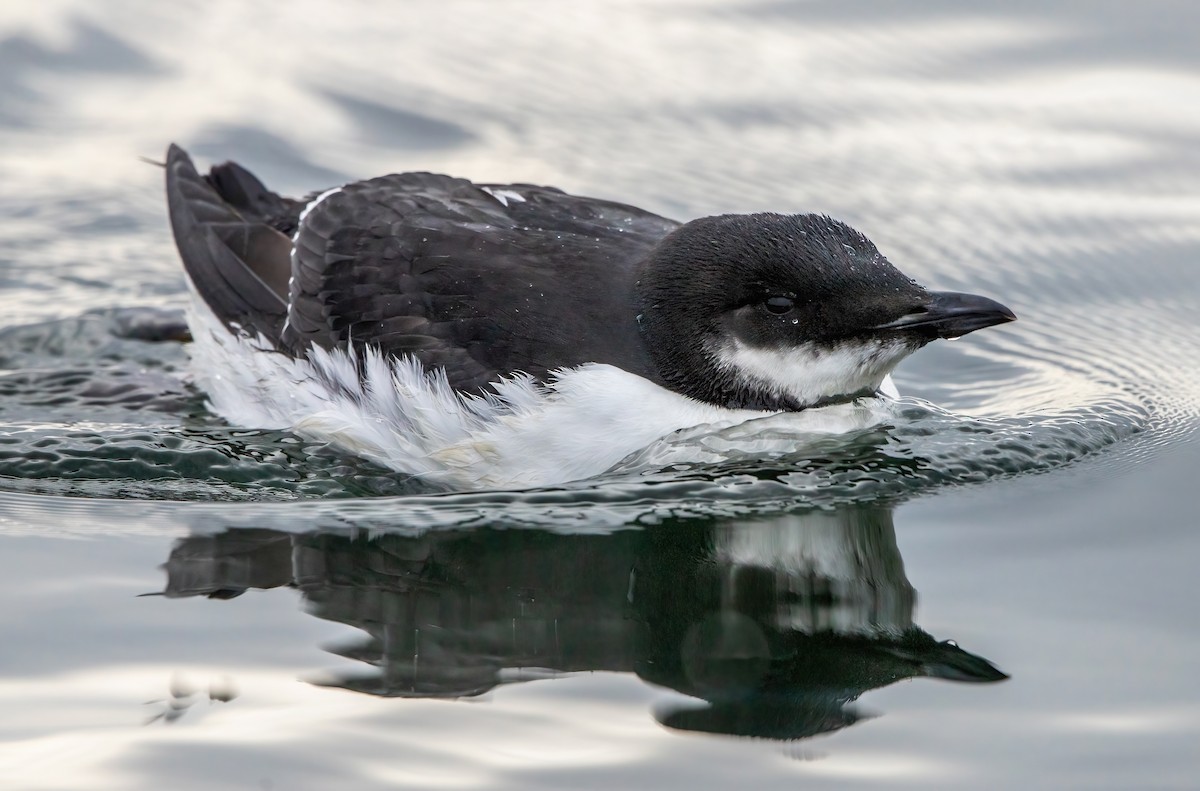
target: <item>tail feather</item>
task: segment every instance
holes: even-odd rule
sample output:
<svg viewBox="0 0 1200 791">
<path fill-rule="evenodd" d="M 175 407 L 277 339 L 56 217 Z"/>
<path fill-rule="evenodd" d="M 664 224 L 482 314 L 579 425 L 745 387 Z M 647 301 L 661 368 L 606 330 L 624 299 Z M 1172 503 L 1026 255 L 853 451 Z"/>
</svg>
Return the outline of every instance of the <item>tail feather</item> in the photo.
<svg viewBox="0 0 1200 791">
<path fill-rule="evenodd" d="M 166 188 L 171 222 L 177 247 L 194 290 L 224 324 L 259 333 L 277 344 L 287 315 L 287 282 L 290 275 L 291 240 L 271 224 L 288 207 L 288 201 L 270 192 L 250 173 L 233 163 L 217 167 L 207 179 L 198 173 L 187 153 L 173 144 L 168 151 L 166 167 Z"/>
<path fill-rule="evenodd" d="M 258 178 L 237 163 L 227 162 L 212 167 L 205 179 L 226 203 L 245 215 L 259 220 L 286 235 L 291 236 L 297 228 L 299 215 L 304 206 L 304 202 L 285 198 L 267 189 Z"/>
</svg>

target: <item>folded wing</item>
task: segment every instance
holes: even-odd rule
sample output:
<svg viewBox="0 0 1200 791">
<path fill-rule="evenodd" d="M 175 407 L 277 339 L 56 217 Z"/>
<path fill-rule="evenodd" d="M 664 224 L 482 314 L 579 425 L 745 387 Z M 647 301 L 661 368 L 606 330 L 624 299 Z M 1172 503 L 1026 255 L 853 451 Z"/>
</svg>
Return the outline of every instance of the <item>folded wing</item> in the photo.
<svg viewBox="0 0 1200 791">
<path fill-rule="evenodd" d="M 173 146 L 168 156 L 168 195 L 177 243 L 197 293 L 230 328 L 260 333 L 284 354 L 301 355 L 310 347 L 375 346 L 391 356 L 412 355 L 428 369 L 442 368 L 455 390 L 478 391 L 501 375 L 522 371 L 542 379 L 555 368 L 605 361 L 655 379 L 637 330 L 632 294 L 637 264 L 677 223 L 630 206 L 568 195 L 556 189 L 526 185 L 475 185 L 466 180 L 425 173 L 396 174 L 346 185 L 304 204 L 271 194 L 246 170 L 228 163 L 201 177 L 183 151 Z"/>
</svg>

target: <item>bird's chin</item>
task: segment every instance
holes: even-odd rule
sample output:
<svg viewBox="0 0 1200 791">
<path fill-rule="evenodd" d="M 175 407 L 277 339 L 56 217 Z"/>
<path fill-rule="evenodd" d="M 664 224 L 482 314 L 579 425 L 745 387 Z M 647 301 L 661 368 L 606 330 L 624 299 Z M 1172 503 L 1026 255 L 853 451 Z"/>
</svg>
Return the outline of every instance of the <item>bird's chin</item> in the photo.
<svg viewBox="0 0 1200 791">
<path fill-rule="evenodd" d="M 819 407 L 872 396 L 878 393 L 887 377 L 900 361 L 919 346 L 901 338 L 873 338 L 863 340 L 843 341 L 833 345 L 811 343 L 774 347 L 755 347 L 735 340 L 717 352 L 718 365 L 739 379 L 752 382 L 766 391 L 777 394 L 795 408 Z"/>
</svg>

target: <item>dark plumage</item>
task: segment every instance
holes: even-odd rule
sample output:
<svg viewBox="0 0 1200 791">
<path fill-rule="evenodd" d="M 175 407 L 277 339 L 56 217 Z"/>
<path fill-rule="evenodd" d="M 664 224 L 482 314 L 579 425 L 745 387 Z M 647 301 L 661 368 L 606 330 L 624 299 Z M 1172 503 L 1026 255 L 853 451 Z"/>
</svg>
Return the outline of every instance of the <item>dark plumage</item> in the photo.
<svg viewBox="0 0 1200 791">
<path fill-rule="evenodd" d="M 454 389 L 477 392 L 500 375 L 520 370 L 542 379 L 553 369 L 596 360 L 654 377 L 634 319 L 634 266 L 678 223 L 623 204 L 576 197 L 551 188 L 517 185 L 496 189 L 519 189 L 525 200 L 504 203 L 467 180 L 425 173 L 396 174 L 347 185 L 308 214 L 289 255 L 302 203 L 274 196 L 237 164 L 217 165 L 206 178 L 197 173 L 186 153 L 173 145 L 168 154 L 168 193 L 172 223 L 185 266 L 203 298 L 223 320 L 261 332 L 287 353 L 298 354 L 311 344 L 331 348 L 348 343 L 376 345 L 390 355 L 411 354 L 428 367 L 443 367 Z M 554 309 L 555 320 L 547 321 L 547 307 Z"/>
<path fill-rule="evenodd" d="M 1004 307 L 979 297 L 931 294 L 892 267 L 869 240 L 845 225 L 823 216 L 763 214 L 710 217 L 682 224 L 630 206 L 531 185 L 476 185 L 466 180 L 425 173 L 395 174 L 349 184 L 314 204 L 279 197 L 236 163 L 221 164 L 202 177 L 183 150 L 172 145 L 167 160 L 167 189 L 173 230 L 184 264 L 199 294 L 225 325 L 262 334 L 279 353 L 297 356 L 314 347 L 374 346 L 391 356 L 413 355 L 426 369 L 443 368 L 451 386 L 461 392 L 480 392 L 501 376 L 521 371 L 543 381 L 556 369 L 604 362 L 696 399 L 724 407 L 781 410 L 812 406 L 774 386 L 742 376 L 720 354 L 732 343 L 754 349 L 778 350 L 803 346 L 817 354 L 849 341 L 898 340 L 914 348 L 933 338 L 952 336 L 1013 318 Z"/>
<path fill-rule="evenodd" d="M 683 225 L 656 246 L 640 270 L 637 289 L 644 335 L 662 341 L 650 344 L 657 374 L 675 390 L 691 397 L 734 408 L 795 409 L 806 407 L 780 394 L 753 388 L 714 356 L 712 345 L 732 336 L 755 348 L 783 348 L 805 342 L 831 347 L 849 338 L 865 338 L 874 325 L 918 311 L 930 300 L 930 294 L 887 262 L 871 241 L 847 225 L 819 215 L 768 214 L 708 216 Z M 711 339 L 711 343 L 671 343 L 670 338 Z M 914 334 L 913 345 L 925 342 Z"/>
</svg>

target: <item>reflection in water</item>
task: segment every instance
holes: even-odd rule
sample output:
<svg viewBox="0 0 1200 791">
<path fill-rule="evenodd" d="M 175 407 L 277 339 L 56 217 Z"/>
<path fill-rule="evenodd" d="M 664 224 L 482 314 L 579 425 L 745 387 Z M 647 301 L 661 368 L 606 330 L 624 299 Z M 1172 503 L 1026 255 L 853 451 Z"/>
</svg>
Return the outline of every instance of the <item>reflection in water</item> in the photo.
<svg viewBox="0 0 1200 791">
<path fill-rule="evenodd" d="M 210 680 L 206 692 L 180 674 L 176 674 L 171 680 L 166 698 L 147 701 L 147 705 L 159 710 L 147 719 L 146 724 L 161 722 L 165 724 L 171 724 L 178 721 L 197 703 L 207 699 L 209 704 L 230 702 L 238 696 L 237 687 L 229 676 Z"/>
<path fill-rule="evenodd" d="M 888 509 L 848 508 L 737 522 L 682 520 L 604 535 L 567 535 L 531 530 L 485 529 L 371 537 L 245 529 L 183 539 L 167 561 L 167 597 L 232 598 L 250 588 L 297 587 L 313 615 L 361 628 L 369 637 L 328 649 L 374 669 L 327 678 L 323 683 L 377 695 L 404 697 L 461 697 L 479 695 L 501 684 L 531 680 L 562 672 L 597 670 L 629 672 L 695 699 L 694 703 L 661 706 L 655 717 L 671 728 L 791 740 L 840 729 L 860 718 L 850 704 L 866 691 L 919 675 L 962 681 L 996 681 L 1008 677 L 984 659 L 934 638 L 913 623 L 915 594 L 905 575 Z"/>
</svg>

